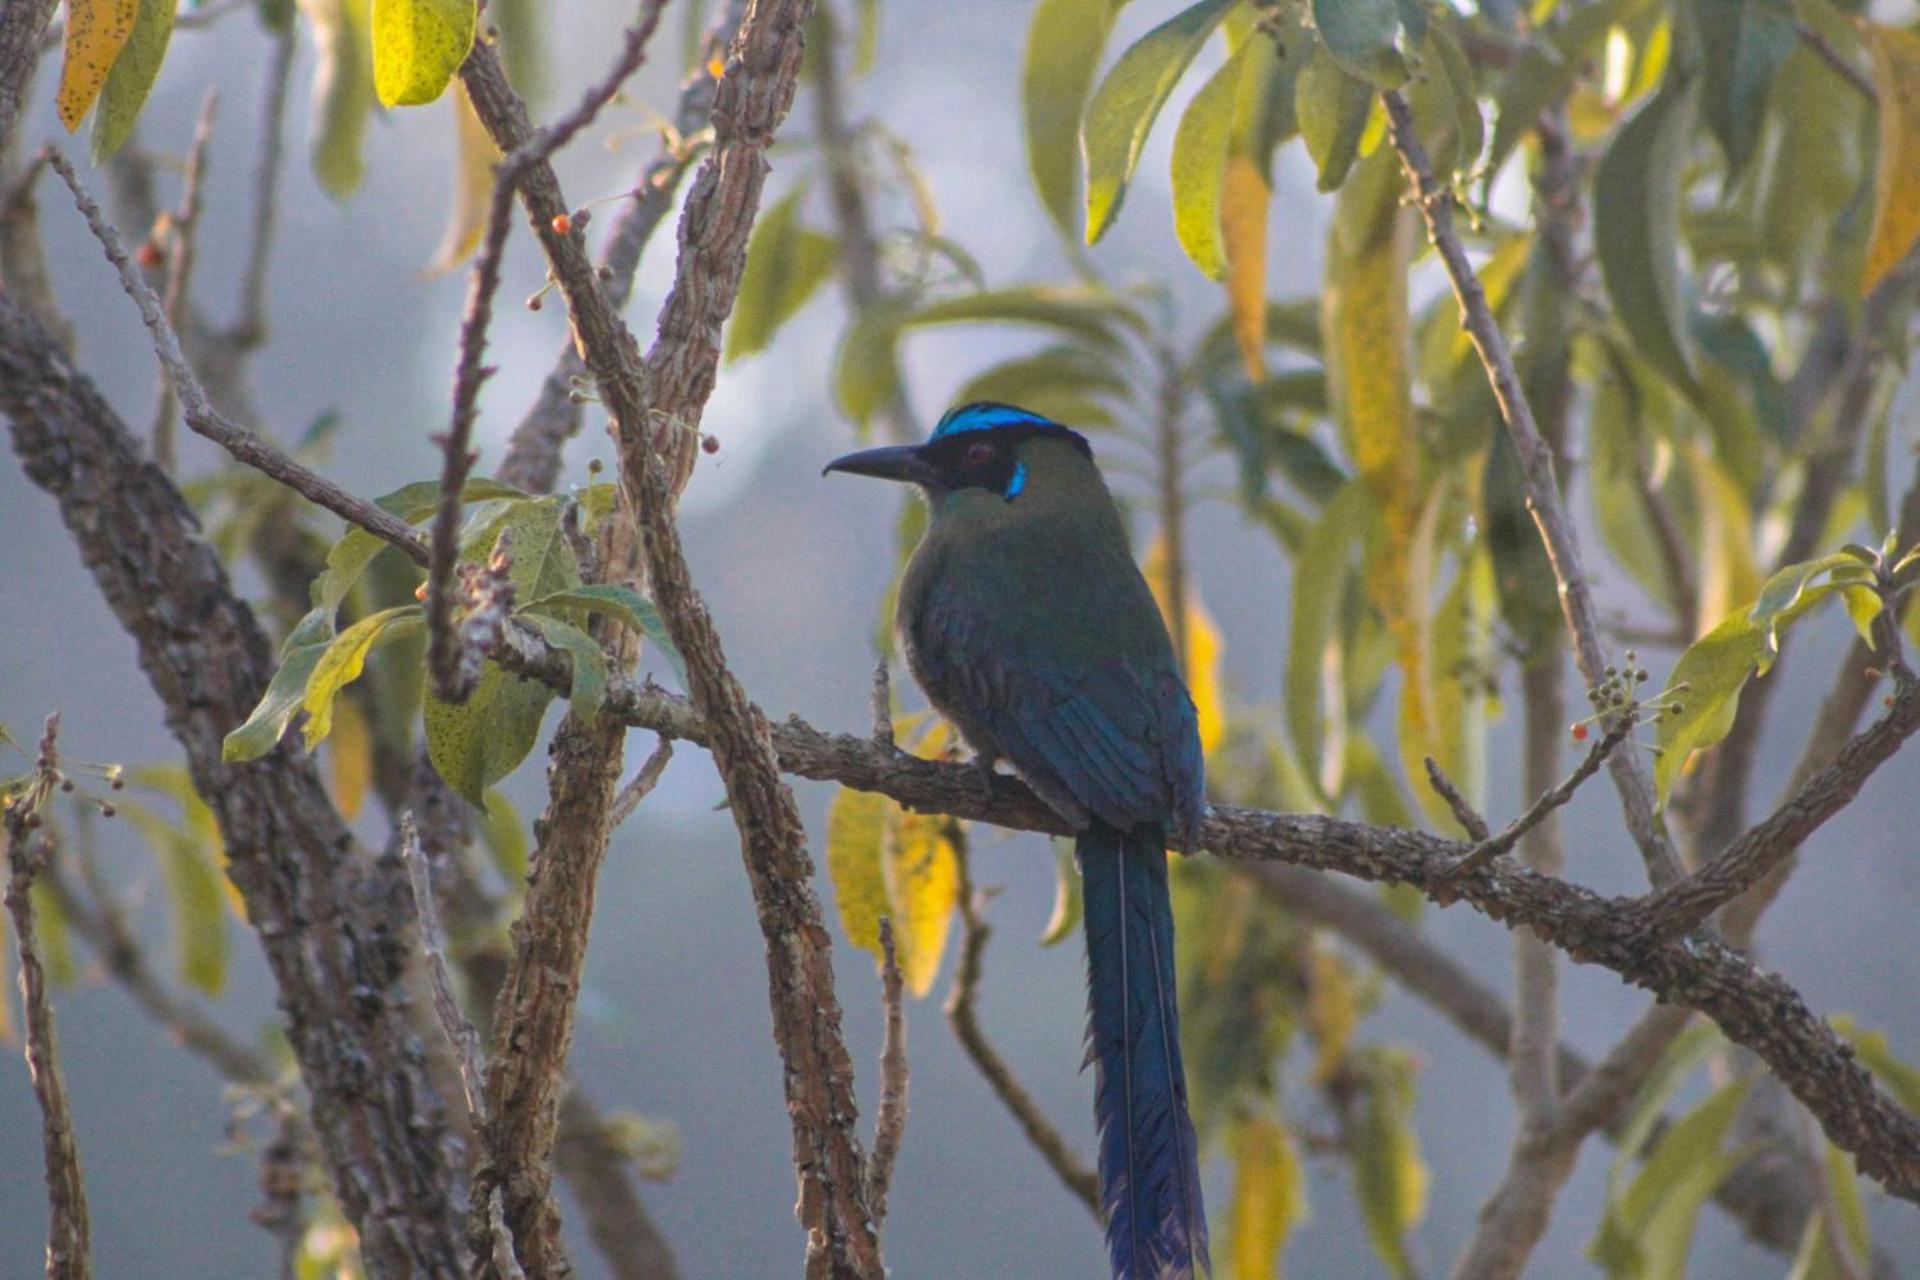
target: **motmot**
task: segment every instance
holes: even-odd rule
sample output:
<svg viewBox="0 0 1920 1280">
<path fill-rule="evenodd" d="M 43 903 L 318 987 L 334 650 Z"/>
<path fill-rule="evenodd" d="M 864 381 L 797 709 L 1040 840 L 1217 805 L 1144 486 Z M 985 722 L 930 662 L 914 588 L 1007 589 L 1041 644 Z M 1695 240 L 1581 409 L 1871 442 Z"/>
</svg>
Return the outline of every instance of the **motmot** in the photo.
<svg viewBox="0 0 1920 1280">
<path fill-rule="evenodd" d="M 1083 435 L 1060 423 L 1011 405 L 981 402 L 950 409 L 924 444 L 869 449 L 838 458 L 825 469 L 915 484 L 930 504 L 930 521 L 900 584 L 895 623 L 911 672 L 935 708 L 957 726 L 990 779 L 1002 760 L 1074 830 L 1083 892 L 1089 999 L 1088 1060 L 1095 1067 L 1099 1199 L 1114 1280 L 1187 1280 L 1207 1273 L 1207 1233 L 1179 1039 L 1166 842 L 1171 834 L 1192 841 L 1204 808 L 1204 769 L 1196 714 L 1159 609 L 1129 549 L 1124 523 Z"/>
</svg>

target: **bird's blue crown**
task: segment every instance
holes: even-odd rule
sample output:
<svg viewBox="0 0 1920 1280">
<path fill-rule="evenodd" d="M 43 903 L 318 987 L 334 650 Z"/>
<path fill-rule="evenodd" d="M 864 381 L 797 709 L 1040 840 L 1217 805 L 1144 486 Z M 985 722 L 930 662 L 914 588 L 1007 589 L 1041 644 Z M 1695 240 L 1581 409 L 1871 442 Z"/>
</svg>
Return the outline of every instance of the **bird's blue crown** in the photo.
<svg viewBox="0 0 1920 1280">
<path fill-rule="evenodd" d="M 1068 440 L 1091 458 L 1091 448 L 1084 437 L 1063 424 L 1028 410 L 997 402 L 977 401 L 952 408 L 939 420 L 928 443 L 935 443 L 971 432 L 1004 431 L 1051 436 Z"/>
</svg>

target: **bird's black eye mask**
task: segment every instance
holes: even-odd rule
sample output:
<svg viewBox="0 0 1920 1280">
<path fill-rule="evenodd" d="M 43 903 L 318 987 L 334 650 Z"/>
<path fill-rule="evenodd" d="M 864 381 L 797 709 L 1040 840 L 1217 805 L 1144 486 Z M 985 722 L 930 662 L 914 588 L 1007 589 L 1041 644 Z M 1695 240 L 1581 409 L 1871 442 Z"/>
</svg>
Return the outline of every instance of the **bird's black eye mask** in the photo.
<svg viewBox="0 0 1920 1280">
<path fill-rule="evenodd" d="M 948 489 L 984 488 L 1012 501 L 1024 490 L 1029 469 L 1018 457 L 1018 446 L 1025 433 L 1008 430 L 976 430 L 934 441 L 925 447 L 924 454 Z"/>
</svg>

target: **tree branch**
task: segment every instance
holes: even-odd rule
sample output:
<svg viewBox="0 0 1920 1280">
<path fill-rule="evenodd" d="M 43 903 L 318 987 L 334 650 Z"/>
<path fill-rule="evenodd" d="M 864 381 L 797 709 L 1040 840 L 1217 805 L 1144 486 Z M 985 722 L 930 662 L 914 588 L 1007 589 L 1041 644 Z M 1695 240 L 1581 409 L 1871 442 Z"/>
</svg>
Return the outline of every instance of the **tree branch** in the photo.
<svg viewBox="0 0 1920 1280">
<path fill-rule="evenodd" d="M 904 982 L 896 954 L 891 921 L 883 916 L 879 923 L 879 939 L 883 952 L 882 975 L 884 1033 L 880 1058 L 880 1099 L 876 1114 L 875 1133 L 867 1170 L 866 1193 L 876 1232 L 884 1221 L 893 1168 L 905 1134 L 909 1079 L 904 1011 Z"/>
<path fill-rule="evenodd" d="M 1605 682 L 1606 655 L 1601 643 L 1598 617 L 1582 564 L 1573 524 L 1562 499 L 1551 448 L 1540 432 L 1505 340 L 1452 223 L 1453 194 L 1437 178 L 1413 126 L 1411 109 L 1399 91 L 1389 90 L 1380 95 L 1387 111 L 1390 138 L 1405 168 L 1431 241 L 1439 255 L 1462 312 L 1462 322 L 1486 370 L 1505 425 L 1522 465 L 1528 508 L 1537 525 L 1554 572 L 1577 663 L 1590 688 Z M 1655 807 L 1652 782 L 1643 759 L 1632 752 L 1614 755 L 1609 763 L 1629 829 L 1641 851 L 1651 882 L 1658 888 L 1679 879 L 1683 871 Z"/>
<path fill-rule="evenodd" d="M 25 1058 L 42 1117 L 44 1173 L 50 1211 L 45 1270 L 48 1280 L 88 1280 L 91 1274 L 89 1213 L 69 1104 L 59 1066 L 54 1017 L 37 945 L 35 914 L 30 891 L 47 858 L 44 840 L 34 838 L 42 823 L 41 811 L 62 779 L 57 766 L 57 715 L 47 718 L 32 779 L 7 801 L 0 827 L 7 878 L 3 901 L 12 920 L 19 963 L 25 1035 Z"/>
<path fill-rule="evenodd" d="M 1068 1190 L 1099 1221 L 1101 1216 L 1095 1175 L 1070 1148 L 1057 1129 L 1014 1074 L 985 1033 L 978 1019 L 978 995 L 983 973 L 984 953 L 992 931 L 984 918 L 982 899 L 972 886 L 965 842 L 958 845 L 960 878 L 956 896 L 963 927 L 962 943 L 945 1007 L 946 1018 L 963 1049 L 998 1098 L 1015 1119 L 1030 1142 Z"/>
</svg>

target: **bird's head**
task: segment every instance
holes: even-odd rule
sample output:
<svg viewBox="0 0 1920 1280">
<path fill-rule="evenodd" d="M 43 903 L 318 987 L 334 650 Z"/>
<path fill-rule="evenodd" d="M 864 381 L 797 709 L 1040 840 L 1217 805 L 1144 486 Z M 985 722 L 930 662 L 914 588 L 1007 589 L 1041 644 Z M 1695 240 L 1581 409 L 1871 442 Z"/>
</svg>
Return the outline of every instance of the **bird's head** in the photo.
<svg viewBox="0 0 1920 1280">
<path fill-rule="evenodd" d="M 1037 486 L 1047 485 L 1049 474 L 1069 469 L 1092 471 L 1091 448 L 1084 437 L 1064 425 L 1027 410 L 992 402 L 975 402 L 953 408 L 942 417 L 928 440 L 921 445 L 875 448 L 842 456 L 827 465 L 826 470 L 913 483 L 934 499 L 961 494 L 991 495 L 1012 504 Z"/>
</svg>

